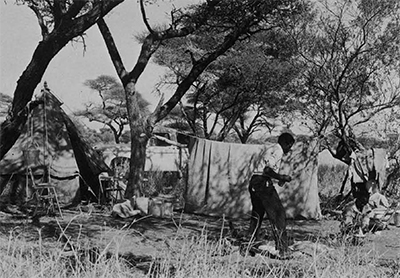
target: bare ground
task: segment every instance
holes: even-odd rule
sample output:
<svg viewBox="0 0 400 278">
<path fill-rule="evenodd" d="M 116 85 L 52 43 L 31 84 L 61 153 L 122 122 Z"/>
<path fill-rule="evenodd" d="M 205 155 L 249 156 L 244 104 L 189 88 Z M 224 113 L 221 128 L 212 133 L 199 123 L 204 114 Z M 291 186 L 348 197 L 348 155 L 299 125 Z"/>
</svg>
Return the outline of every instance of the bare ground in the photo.
<svg viewBox="0 0 400 278">
<path fill-rule="evenodd" d="M 172 241 L 178 241 L 189 237 L 207 234 L 210 240 L 217 240 L 221 238 L 229 238 L 231 234 L 227 219 L 188 214 L 175 211 L 174 217 L 166 219 L 162 218 L 148 217 L 123 219 L 114 217 L 107 211 L 91 208 L 83 207 L 79 210 L 63 210 L 63 218 L 46 216 L 34 221 L 26 216 L 20 214 L 0 212 L 0 239 L 6 241 L 10 238 L 19 238 L 34 242 L 40 239 L 66 251 L 83 242 L 89 246 L 96 246 L 101 250 L 106 248 L 111 252 L 117 252 L 134 266 L 145 271 L 151 260 L 162 255 L 170 246 Z M 336 220 L 324 219 L 319 221 L 307 220 L 288 220 L 288 226 L 289 236 L 296 242 L 307 241 L 325 243 L 331 248 L 338 244 L 339 222 Z M 390 225 L 388 230 L 381 231 L 375 234 L 368 234 L 361 244 L 353 248 L 359 248 L 369 256 L 379 259 L 383 264 L 395 261 L 400 262 L 400 227 Z M 243 230 L 247 229 L 249 219 L 230 219 L 237 230 Z M 268 224 L 266 223 L 263 228 L 268 232 Z"/>
</svg>

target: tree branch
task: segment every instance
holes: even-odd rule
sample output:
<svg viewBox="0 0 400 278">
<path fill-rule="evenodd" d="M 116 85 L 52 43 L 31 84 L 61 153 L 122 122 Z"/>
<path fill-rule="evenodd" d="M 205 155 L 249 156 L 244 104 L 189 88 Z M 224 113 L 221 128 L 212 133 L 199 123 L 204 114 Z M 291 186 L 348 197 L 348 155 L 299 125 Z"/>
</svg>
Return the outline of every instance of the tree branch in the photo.
<svg viewBox="0 0 400 278">
<path fill-rule="evenodd" d="M 61 0 L 54 0 L 54 4 L 52 6 L 53 15 L 54 19 L 54 29 L 57 29 L 61 22 L 63 14 L 63 7 L 62 5 L 63 1 Z"/>
<path fill-rule="evenodd" d="M 68 8 L 68 10 L 65 14 L 65 19 L 71 19 L 77 16 L 82 9 L 89 1 L 87 0 L 74 0 L 72 5 Z M 98 5 L 103 5 L 100 1 L 99 3 L 95 3 Z"/>
<path fill-rule="evenodd" d="M 112 61 L 118 75 L 121 80 L 122 80 L 127 76 L 127 72 L 124 66 L 120 55 L 115 43 L 112 35 L 106 23 L 103 18 L 102 18 L 98 20 L 97 24 L 102 35 Z"/>
<path fill-rule="evenodd" d="M 180 100 L 190 87 L 192 83 L 196 80 L 207 66 L 218 57 L 227 51 L 230 47 L 234 45 L 237 39 L 244 30 L 249 24 L 245 22 L 237 29 L 235 29 L 230 33 L 226 35 L 224 41 L 212 52 L 207 54 L 198 60 L 196 62 L 192 67 L 189 73 L 178 86 L 175 92 L 167 102 L 162 107 L 159 112 L 151 114 L 153 115 L 151 116 L 156 118 L 155 122 L 156 122 L 165 117 Z"/>
<path fill-rule="evenodd" d="M 150 34 L 153 34 L 154 32 L 149 23 L 147 18 L 145 8 L 144 1 L 142 0 L 139 1 L 140 5 L 140 8 L 142 16 L 143 21 L 146 27 Z"/>
<path fill-rule="evenodd" d="M 38 7 L 32 2 L 29 3 L 29 8 L 34 12 L 38 20 L 38 21 L 41 31 L 42 38 L 45 39 L 48 37 L 49 33 L 48 27 L 47 27 L 43 17 L 42 16 Z"/>
</svg>

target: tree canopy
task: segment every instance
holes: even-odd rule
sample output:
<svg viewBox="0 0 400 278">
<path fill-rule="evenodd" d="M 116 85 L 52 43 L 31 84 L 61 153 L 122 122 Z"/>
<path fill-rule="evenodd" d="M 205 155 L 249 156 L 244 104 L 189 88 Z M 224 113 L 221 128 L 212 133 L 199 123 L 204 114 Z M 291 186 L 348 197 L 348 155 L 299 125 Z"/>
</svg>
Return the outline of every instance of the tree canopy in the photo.
<svg viewBox="0 0 400 278">
<path fill-rule="evenodd" d="M 400 39 L 398 35 L 400 30 L 400 3 L 396 1 L 329 1 L 318 2 L 313 14 L 294 23 L 291 27 L 292 36 L 298 47 L 299 51 L 297 62 L 302 70 L 300 79 L 293 85 L 296 98 L 292 99 L 296 107 L 301 109 L 303 117 L 309 122 L 314 132 L 319 135 L 323 135 L 332 132 L 354 149 L 358 145 L 355 139 L 355 128 L 368 121 L 380 111 L 400 105 L 400 74 L 398 70 L 400 66 Z"/>
<path fill-rule="evenodd" d="M 217 0 L 209 1 L 188 7 L 187 9 L 175 10 L 171 12 L 171 22 L 167 27 L 153 28 L 148 21 L 144 1 L 139 1 L 144 21 L 149 32 L 141 38 L 142 48 L 137 62 L 131 71 L 126 70 L 111 32 L 104 20 L 99 20 L 98 25 L 107 47 L 111 59 L 118 75 L 124 87 L 130 124 L 131 138 L 131 157 L 130 174 L 126 194 L 128 198 L 134 195 L 140 195 L 140 183 L 143 178 L 146 144 L 151 136 L 154 125 L 164 119 L 177 104 L 181 101 L 183 97 L 211 64 L 223 55 L 239 41 L 244 40 L 260 32 L 276 28 L 283 18 L 288 18 L 292 15 L 301 12 L 304 7 L 302 1 L 292 0 L 271 1 L 251 0 L 246 1 L 240 0 Z M 205 50 L 200 52 L 187 52 L 182 58 L 189 61 L 188 71 L 179 81 L 171 97 L 165 102 L 161 101 L 154 111 L 148 117 L 142 114 L 138 106 L 136 84 L 153 55 L 161 45 L 171 40 L 189 36 L 201 41 Z M 211 40 L 203 40 L 203 32 L 210 34 Z"/>
<path fill-rule="evenodd" d="M 112 133 L 114 138 L 115 143 L 120 143 L 120 139 L 123 134 L 125 127 L 129 124 L 124 91 L 123 87 L 114 77 L 106 75 L 101 75 L 94 79 L 86 80 L 84 84 L 98 94 L 99 98 L 99 101 L 91 101 L 85 104 L 85 109 L 79 110 L 75 112 L 75 116 L 81 116 L 85 117 L 90 121 L 104 124 Z M 148 106 L 151 104 L 143 98 L 139 92 L 138 95 L 139 108 L 146 113 L 148 113 Z"/>
<path fill-rule="evenodd" d="M 233 46 L 206 68 L 204 72 L 193 84 L 186 97 L 187 103 L 184 112 L 194 134 L 198 136 L 220 141 L 224 140 L 230 132 L 234 130 L 242 143 L 246 142 L 250 135 L 262 127 L 272 128 L 273 126 L 269 119 L 275 117 L 283 110 L 287 93 L 285 87 L 296 75 L 297 71 L 289 60 L 295 50 L 290 38 L 280 29 L 288 18 L 278 18 L 269 26 L 265 26 L 254 33 L 237 40 Z M 155 62 L 169 68 L 169 73 L 165 76 L 164 83 L 178 85 L 188 73 L 193 59 L 210 51 L 216 39 L 212 29 L 206 29 L 205 31 L 181 38 L 176 38 L 163 43 L 161 48 L 155 53 Z"/>
</svg>

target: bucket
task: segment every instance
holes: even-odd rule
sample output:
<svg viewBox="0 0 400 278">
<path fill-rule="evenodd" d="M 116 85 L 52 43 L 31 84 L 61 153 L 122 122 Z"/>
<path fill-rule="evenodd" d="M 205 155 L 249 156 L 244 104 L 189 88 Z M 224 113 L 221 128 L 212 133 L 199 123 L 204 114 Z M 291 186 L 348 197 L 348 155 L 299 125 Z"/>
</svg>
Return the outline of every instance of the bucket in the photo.
<svg viewBox="0 0 400 278">
<path fill-rule="evenodd" d="M 150 214 L 156 217 L 162 217 L 163 213 L 163 202 L 161 199 L 157 198 L 152 198 L 154 199 L 151 199 L 149 210 L 149 214 Z"/>
<path fill-rule="evenodd" d="M 396 227 L 400 227 L 400 210 L 399 210 L 395 212 L 394 217 L 394 224 Z"/>
<path fill-rule="evenodd" d="M 163 201 L 163 217 L 172 217 L 174 213 L 174 206 L 175 200 L 176 198 L 172 195 L 160 195 L 159 198 L 161 198 Z"/>
<path fill-rule="evenodd" d="M 175 197 L 171 195 L 160 195 L 157 197 L 152 199 L 149 211 L 150 209 L 150 214 L 151 214 L 156 217 L 163 217 L 167 218 L 173 216 L 174 206 Z"/>
</svg>

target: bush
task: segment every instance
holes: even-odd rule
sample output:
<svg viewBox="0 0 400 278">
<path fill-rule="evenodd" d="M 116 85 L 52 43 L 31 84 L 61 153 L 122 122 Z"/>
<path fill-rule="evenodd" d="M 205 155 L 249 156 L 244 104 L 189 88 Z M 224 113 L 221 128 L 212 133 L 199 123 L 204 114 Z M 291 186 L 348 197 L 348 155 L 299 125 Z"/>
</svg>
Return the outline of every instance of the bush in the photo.
<svg viewBox="0 0 400 278">
<path fill-rule="evenodd" d="M 347 168 L 345 165 L 320 165 L 318 169 L 318 184 L 320 196 L 326 197 L 328 198 L 337 195 L 340 191 L 342 184 Z"/>
<path fill-rule="evenodd" d="M 149 172 L 146 172 L 145 175 L 146 182 L 143 191 L 144 195 L 148 197 L 155 197 L 161 194 L 172 195 L 182 202 L 183 198 L 184 191 L 186 183 L 187 177 L 186 170 L 182 173 L 175 171 L 153 171 Z"/>
</svg>

